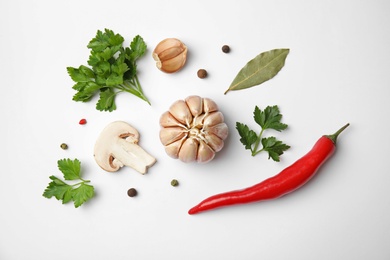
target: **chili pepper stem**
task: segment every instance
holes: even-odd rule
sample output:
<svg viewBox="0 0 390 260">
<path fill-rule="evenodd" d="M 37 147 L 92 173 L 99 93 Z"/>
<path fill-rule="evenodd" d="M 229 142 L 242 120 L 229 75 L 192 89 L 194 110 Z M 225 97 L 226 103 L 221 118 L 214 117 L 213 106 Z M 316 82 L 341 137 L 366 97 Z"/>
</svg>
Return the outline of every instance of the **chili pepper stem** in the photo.
<svg viewBox="0 0 390 260">
<path fill-rule="evenodd" d="M 328 138 L 336 145 L 338 135 L 346 129 L 350 124 L 348 123 L 345 125 L 336 132 L 334 134 L 330 135 L 324 135 Z"/>
</svg>

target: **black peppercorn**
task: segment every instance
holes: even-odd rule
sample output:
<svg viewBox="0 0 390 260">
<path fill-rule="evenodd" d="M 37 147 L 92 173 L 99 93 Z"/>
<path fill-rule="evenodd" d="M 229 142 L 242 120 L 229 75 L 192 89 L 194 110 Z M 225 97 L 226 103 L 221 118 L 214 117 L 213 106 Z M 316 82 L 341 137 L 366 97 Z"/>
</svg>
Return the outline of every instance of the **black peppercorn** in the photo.
<svg viewBox="0 0 390 260">
<path fill-rule="evenodd" d="M 197 73 L 198 77 L 202 79 L 207 77 L 207 71 L 204 69 L 199 69 Z"/>
<path fill-rule="evenodd" d="M 129 197 L 133 197 L 137 195 L 137 190 L 134 188 L 130 188 L 127 192 L 127 193 Z"/>
<path fill-rule="evenodd" d="M 230 51 L 230 47 L 227 45 L 223 45 L 222 47 L 222 51 L 225 53 L 229 53 Z"/>
</svg>

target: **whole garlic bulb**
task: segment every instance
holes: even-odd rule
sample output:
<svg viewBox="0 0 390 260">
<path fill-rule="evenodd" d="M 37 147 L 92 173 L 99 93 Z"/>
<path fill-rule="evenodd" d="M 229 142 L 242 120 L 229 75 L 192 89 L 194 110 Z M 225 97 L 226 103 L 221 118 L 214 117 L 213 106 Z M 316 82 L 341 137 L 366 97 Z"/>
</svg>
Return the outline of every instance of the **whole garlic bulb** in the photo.
<svg viewBox="0 0 390 260">
<path fill-rule="evenodd" d="M 178 100 L 171 105 L 168 111 L 162 114 L 160 118 L 160 141 L 165 147 L 166 152 L 171 158 L 179 159 L 184 162 L 193 162 L 206 163 L 212 160 L 217 152 L 223 148 L 224 142 L 228 135 L 228 128 L 224 121 L 224 116 L 219 110 L 217 104 L 212 100 L 208 98 L 202 98 L 198 96 L 190 96 L 183 100 Z"/>
</svg>

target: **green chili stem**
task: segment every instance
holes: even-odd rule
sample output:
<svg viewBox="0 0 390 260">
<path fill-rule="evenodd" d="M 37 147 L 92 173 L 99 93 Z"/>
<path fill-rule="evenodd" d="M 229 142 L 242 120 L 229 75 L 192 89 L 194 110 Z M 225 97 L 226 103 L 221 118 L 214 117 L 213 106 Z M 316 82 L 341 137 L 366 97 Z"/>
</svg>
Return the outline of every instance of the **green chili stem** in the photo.
<svg viewBox="0 0 390 260">
<path fill-rule="evenodd" d="M 348 123 L 345 125 L 336 132 L 334 134 L 330 135 L 324 135 L 328 138 L 336 145 L 337 138 L 339 134 L 345 130 L 349 125 L 349 123 Z"/>
</svg>

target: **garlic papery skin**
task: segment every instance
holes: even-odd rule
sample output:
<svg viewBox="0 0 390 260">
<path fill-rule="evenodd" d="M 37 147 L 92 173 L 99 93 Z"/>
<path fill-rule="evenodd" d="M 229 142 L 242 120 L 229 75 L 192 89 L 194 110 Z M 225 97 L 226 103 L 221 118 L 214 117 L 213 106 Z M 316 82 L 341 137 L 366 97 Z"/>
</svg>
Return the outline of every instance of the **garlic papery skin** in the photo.
<svg viewBox="0 0 390 260">
<path fill-rule="evenodd" d="M 164 72 L 169 73 L 173 73 L 180 70 L 184 66 L 186 62 L 187 54 L 187 46 L 185 45 L 179 40 L 175 38 L 167 38 L 160 42 L 155 48 L 153 52 L 152 56 L 156 63 L 157 68 Z"/>
<path fill-rule="evenodd" d="M 198 96 L 190 96 L 183 100 L 177 100 L 170 106 L 169 110 L 163 113 L 160 118 L 160 142 L 164 145 L 166 153 L 171 157 L 187 163 L 193 162 L 204 163 L 210 162 L 215 156 L 224 146 L 224 141 L 228 136 L 228 127 L 224 121 L 224 117 L 222 113 L 215 102 L 208 98 L 202 98 Z"/>
</svg>

